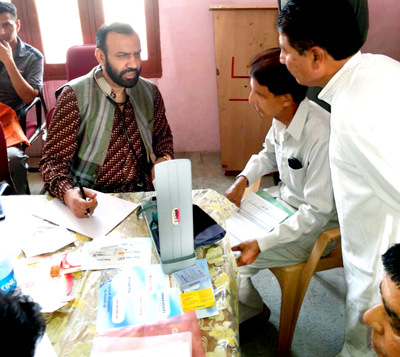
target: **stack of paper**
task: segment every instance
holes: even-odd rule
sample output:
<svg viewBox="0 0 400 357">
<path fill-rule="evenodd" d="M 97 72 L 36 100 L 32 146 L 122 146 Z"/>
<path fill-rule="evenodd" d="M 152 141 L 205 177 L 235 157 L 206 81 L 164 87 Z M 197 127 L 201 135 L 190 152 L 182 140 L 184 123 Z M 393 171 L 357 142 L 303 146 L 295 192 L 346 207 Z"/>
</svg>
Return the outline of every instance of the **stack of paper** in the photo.
<svg viewBox="0 0 400 357">
<path fill-rule="evenodd" d="M 54 198 L 49 202 L 43 203 L 32 213 L 36 216 L 84 235 L 93 238 L 104 236 L 108 233 L 127 217 L 131 213 L 133 212 L 138 205 L 132 202 L 126 201 L 108 194 L 95 191 L 97 194 L 98 205 L 91 217 L 87 218 L 79 218 L 75 217 L 71 210 L 58 199 Z"/>
<path fill-rule="evenodd" d="M 230 239 L 231 246 L 235 246 L 243 242 L 265 234 L 277 226 L 281 222 L 289 216 L 289 214 L 258 195 L 252 192 L 241 202 L 240 210 L 236 212 L 226 221 L 227 229 Z"/>
</svg>

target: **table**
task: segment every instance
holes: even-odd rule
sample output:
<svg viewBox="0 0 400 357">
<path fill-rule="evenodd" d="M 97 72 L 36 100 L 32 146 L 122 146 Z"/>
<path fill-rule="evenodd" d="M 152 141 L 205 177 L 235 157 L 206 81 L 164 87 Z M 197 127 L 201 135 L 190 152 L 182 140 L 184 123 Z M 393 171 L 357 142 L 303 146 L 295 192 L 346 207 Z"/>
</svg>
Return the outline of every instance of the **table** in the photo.
<svg viewBox="0 0 400 357">
<path fill-rule="evenodd" d="M 207 258 L 219 313 L 217 316 L 198 320 L 207 357 L 240 356 L 238 332 L 238 271 L 234 256 L 231 251 L 228 236 L 217 243 L 195 249 L 197 258 Z M 95 326 L 96 322 L 98 290 L 101 277 L 101 271 L 81 271 L 73 274 L 74 283 L 72 293 L 77 296 L 72 302 L 54 313 L 45 315 L 47 326 L 46 331 L 59 357 L 83 357 L 90 356 L 92 341 L 96 337 Z M 225 228 L 225 220 L 230 216 L 235 207 L 226 198 L 211 190 L 193 191 L 193 202 L 199 206 L 213 218 L 216 222 Z M 132 237 L 145 237 L 150 235 L 143 215 L 137 216 L 133 213 L 112 231 L 113 235 L 117 233 L 123 238 Z M 5 207 L 22 207 L 29 206 L 34 207 L 38 200 L 49 201 L 49 196 L 2 196 L 1 199 Z M 154 192 L 142 192 L 138 193 L 128 193 L 112 194 L 117 197 L 137 203 L 142 199 L 154 194 Z M 73 251 L 81 247 L 88 238 L 80 234 L 76 234 L 77 242 L 57 251 L 57 253 Z M 18 254 L 18 259 L 24 259 L 24 254 L 18 251 L 17 244 L 13 240 L 14 257 Z M 158 258 L 153 246 L 152 264 L 158 264 Z M 5 208 L 6 217 L 12 213 Z M 43 226 L 52 224 L 43 220 Z M 9 238 L 0 234 L 0 240 Z"/>
</svg>

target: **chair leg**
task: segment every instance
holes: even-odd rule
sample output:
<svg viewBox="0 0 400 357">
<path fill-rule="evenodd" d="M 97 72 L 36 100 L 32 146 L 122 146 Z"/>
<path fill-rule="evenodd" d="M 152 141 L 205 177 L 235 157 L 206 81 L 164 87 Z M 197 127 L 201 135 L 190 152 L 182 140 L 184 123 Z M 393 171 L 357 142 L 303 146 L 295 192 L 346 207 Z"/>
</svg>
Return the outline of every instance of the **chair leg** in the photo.
<svg viewBox="0 0 400 357">
<path fill-rule="evenodd" d="M 290 356 L 291 346 L 299 312 L 301 307 L 298 303 L 298 290 L 299 292 L 298 284 L 301 270 L 289 273 L 282 272 L 281 270 L 272 268 L 271 271 L 277 278 L 281 287 L 282 298 L 281 305 L 281 309 L 278 344 L 278 357 L 286 357 Z"/>
<path fill-rule="evenodd" d="M 9 184 L 12 189 L 13 193 L 11 194 L 15 195 L 16 193 L 16 189 L 12 178 L 9 172 L 7 175 L 6 183 L 7 182 Z"/>
<path fill-rule="evenodd" d="M 30 194 L 30 189 L 28 179 L 26 182 L 26 195 L 30 195 L 31 193 Z"/>
</svg>

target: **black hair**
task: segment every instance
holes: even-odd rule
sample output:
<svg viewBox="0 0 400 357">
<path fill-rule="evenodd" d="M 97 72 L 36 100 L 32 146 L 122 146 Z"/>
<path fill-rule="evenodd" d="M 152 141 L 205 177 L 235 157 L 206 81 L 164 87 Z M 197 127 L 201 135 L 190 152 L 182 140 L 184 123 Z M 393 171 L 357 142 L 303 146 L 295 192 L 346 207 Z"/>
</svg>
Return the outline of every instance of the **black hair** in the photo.
<svg viewBox="0 0 400 357">
<path fill-rule="evenodd" d="M 387 274 L 394 283 L 400 288 L 400 243 L 398 243 L 389 248 L 386 253 L 382 255 L 382 260 L 384 268 Z"/>
<path fill-rule="evenodd" d="M 322 48 L 331 56 L 336 60 L 341 60 L 349 57 L 359 51 L 363 44 L 362 39 L 354 10 L 348 0 L 290 0 L 284 7 L 279 15 L 277 23 L 277 28 L 280 33 L 286 35 L 291 46 L 301 55 L 314 46 L 318 46 Z"/>
<path fill-rule="evenodd" d="M 106 38 L 108 33 L 111 32 L 115 32 L 117 33 L 129 35 L 136 34 L 135 30 L 133 29 L 131 25 L 125 23 L 115 22 L 108 25 L 104 25 L 97 31 L 96 36 L 96 43 L 97 47 L 105 53 L 107 53 L 106 42 Z"/>
<path fill-rule="evenodd" d="M 9 13 L 12 17 L 15 22 L 17 19 L 17 10 L 13 3 L 0 1 L 0 14 L 5 13 Z"/>
<path fill-rule="evenodd" d="M 41 308 L 39 304 L 35 303 L 29 296 L 22 294 L 18 289 L 12 293 L 2 295 L 0 291 L 0 331 L 1 355 L 7 356 L 30 357 L 34 356 L 37 342 L 44 334 L 46 325 L 43 317 L 40 312 Z"/>
<path fill-rule="evenodd" d="M 249 73 L 250 77 L 255 78 L 260 85 L 266 86 L 271 93 L 278 95 L 291 94 L 294 102 L 299 103 L 306 97 L 307 87 L 300 85 L 288 70 L 286 66 L 280 63 L 280 48 L 271 48 L 255 56 L 251 59 Z"/>
</svg>

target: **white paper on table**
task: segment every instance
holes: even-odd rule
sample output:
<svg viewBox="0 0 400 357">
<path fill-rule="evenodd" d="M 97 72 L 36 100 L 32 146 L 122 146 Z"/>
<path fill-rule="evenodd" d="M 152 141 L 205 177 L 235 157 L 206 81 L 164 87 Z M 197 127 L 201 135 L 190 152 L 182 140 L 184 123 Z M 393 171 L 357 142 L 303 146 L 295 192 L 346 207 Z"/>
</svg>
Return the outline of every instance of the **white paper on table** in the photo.
<svg viewBox="0 0 400 357">
<path fill-rule="evenodd" d="M 226 222 L 227 229 L 230 239 L 231 246 L 234 246 L 243 242 L 265 234 L 277 226 L 288 216 L 288 214 L 253 192 L 251 192 L 241 203 L 240 209 L 238 212 L 234 212 L 230 218 Z"/>
<path fill-rule="evenodd" d="M 49 227 L 43 227 L 35 232 L 32 237 L 28 237 L 21 239 L 20 244 L 21 248 L 24 252 L 27 258 L 43 254 L 48 253 L 54 252 L 62 248 L 71 243 L 76 241 L 75 233 L 69 232 L 66 228 L 59 226 L 51 226 Z"/>
<path fill-rule="evenodd" d="M 142 266 L 151 264 L 152 248 L 152 238 L 146 237 L 128 238 L 122 240 L 121 248 L 118 248 L 114 250 L 100 252 L 97 254 L 91 254 L 87 252 L 85 248 L 89 246 L 92 242 L 85 243 L 85 246 L 82 252 L 82 263 L 81 270 L 96 270 L 103 269 L 120 268 L 128 266 Z"/>
<path fill-rule="evenodd" d="M 57 355 L 55 351 L 47 334 L 45 333 L 42 338 L 39 342 L 36 347 L 35 353 L 34 357 L 57 357 Z"/>
<path fill-rule="evenodd" d="M 42 219 L 32 216 L 31 211 L 40 203 L 40 196 L 25 196 L 23 201 L 20 196 L 4 196 L 0 197 L 6 218 L 0 221 L 0 238 L 6 249 L 7 253 L 11 256 L 18 256 L 21 252 L 20 241 L 23 239 L 31 238 L 33 235 L 44 223 Z"/>
<path fill-rule="evenodd" d="M 98 206 L 91 217 L 87 218 L 79 218 L 75 217 L 68 207 L 62 203 L 59 199 L 55 198 L 49 202 L 43 204 L 32 214 L 49 221 L 91 238 L 94 238 L 106 235 L 129 215 L 139 205 L 116 197 L 111 195 L 92 190 L 97 193 Z"/>
<path fill-rule="evenodd" d="M 94 339 L 90 357 L 157 357 L 161 356 L 166 357 L 192 357 L 192 336 L 191 332 L 183 332 L 166 335 L 139 337 L 99 337 Z"/>
</svg>

